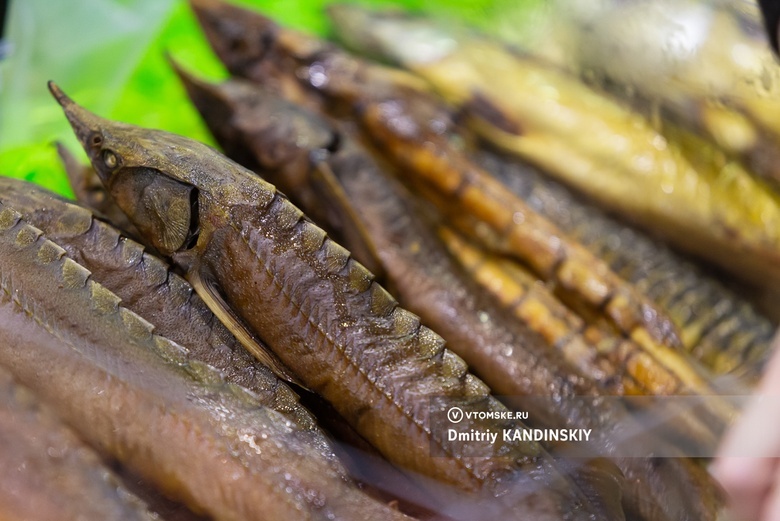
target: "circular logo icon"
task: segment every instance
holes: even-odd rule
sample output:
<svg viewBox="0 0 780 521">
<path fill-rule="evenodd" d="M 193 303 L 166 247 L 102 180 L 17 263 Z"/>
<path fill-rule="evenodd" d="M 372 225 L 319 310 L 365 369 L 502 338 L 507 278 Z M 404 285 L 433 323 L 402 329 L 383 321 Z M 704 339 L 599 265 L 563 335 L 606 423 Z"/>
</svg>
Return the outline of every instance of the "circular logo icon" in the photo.
<svg viewBox="0 0 780 521">
<path fill-rule="evenodd" d="M 454 423 L 458 423 L 462 421 L 464 417 L 463 411 L 458 407 L 453 407 L 448 410 L 447 416 L 450 422 Z"/>
</svg>

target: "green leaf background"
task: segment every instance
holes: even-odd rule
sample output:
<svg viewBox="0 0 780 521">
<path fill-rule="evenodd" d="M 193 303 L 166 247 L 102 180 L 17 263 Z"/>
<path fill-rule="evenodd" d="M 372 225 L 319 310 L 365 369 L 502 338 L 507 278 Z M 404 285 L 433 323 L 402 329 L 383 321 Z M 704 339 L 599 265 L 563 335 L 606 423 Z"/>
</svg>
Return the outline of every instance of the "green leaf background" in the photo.
<svg viewBox="0 0 780 521">
<path fill-rule="evenodd" d="M 147 127 L 163 129 L 213 144 L 213 140 L 199 118 L 164 58 L 166 50 L 196 74 L 215 80 L 227 77 L 227 73 L 210 50 L 186 2 L 182 0 L 95 0 L 76 2 L 50 2 L 46 0 L 12 0 L 8 35 L 14 50 L 5 62 L 0 63 L 0 174 L 33 181 L 65 195 L 72 195 L 53 144 L 55 140 L 61 141 L 86 161 L 57 105 L 46 92 L 46 80 L 53 79 L 80 104 L 106 117 Z M 398 0 L 393 2 L 360 2 L 371 5 L 390 5 L 431 12 L 438 16 L 468 22 L 485 30 L 520 31 L 529 23 L 524 14 L 544 0 L 490 0 L 460 1 L 434 0 Z M 284 25 L 327 37 L 329 33 L 328 21 L 323 14 L 327 0 L 245 0 L 238 3 L 262 12 Z"/>
</svg>

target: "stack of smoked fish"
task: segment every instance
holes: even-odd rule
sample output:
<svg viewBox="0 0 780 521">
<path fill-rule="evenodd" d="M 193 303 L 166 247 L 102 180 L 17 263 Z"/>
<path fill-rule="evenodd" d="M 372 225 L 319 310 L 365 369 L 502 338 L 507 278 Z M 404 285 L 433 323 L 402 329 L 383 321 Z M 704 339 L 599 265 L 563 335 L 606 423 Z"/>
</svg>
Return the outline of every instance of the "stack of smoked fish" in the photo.
<svg viewBox="0 0 780 521">
<path fill-rule="evenodd" d="M 627 105 L 568 73 L 474 33 L 454 33 L 424 17 L 338 5 L 329 11 L 340 39 L 357 52 L 383 59 L 383 65 L 330 43 L 281 27 L 263 15 L 214 0 L 192 0 L 192 7 L 216 54 L 234 77 L 215 85 L 170 62 L 225 155 L 184 137 L 107 120 L 78 105 L 53 82 L 49 86 L 92 164 L 87 168 L 60 148 L 78 204 L 23 182 L 0 179 L 0 462 L 16 471 L 0 476 L 2 519 L 259 519 L 626 520 L 662 521 L 715 520 L 724 506 L 724 496 L 705 468 L 737 408 L 725 395 L 751 390 L 769 356 L 774 327 L 766 295 L 775 295 L 780 281 L 780 197 L 739 158 L 720 151 L 712 138 L 677 120 L 661 129 Z M 556 429 L 587 433 L 587 443 L 522 436 Z"/>
</svg>

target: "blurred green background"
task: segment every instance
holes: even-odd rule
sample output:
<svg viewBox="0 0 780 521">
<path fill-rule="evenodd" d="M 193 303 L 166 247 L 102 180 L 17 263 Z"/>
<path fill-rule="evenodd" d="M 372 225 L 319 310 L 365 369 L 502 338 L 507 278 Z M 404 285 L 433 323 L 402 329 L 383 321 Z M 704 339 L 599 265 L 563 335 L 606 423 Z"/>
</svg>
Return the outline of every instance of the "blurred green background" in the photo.
<svg viewBox="0 0 780 521">
<path fill-rule="evenodd" d="M 30 180 L 67 195 L 71 193 L 53 145 L 54 140 L 63 141 L 71 151 L 83 156 L 58 105 L 52 100 L 46 88 L 47 80 L 54 80 L 77 102 L 105 117 L 148 127 L 164 129 L 211 143 L 210 137 L 164 58 L 166 50 L 191 70 L 210 79 L 222 79 L 227 73 L 210 50 L 185 0 L 84 0 L 61 2 L 46 0 L 11 0 L 6 34 L 12 48 L 11 54 L 0 65 L 0 174 Z M 433 12 L 438 16 L 467 22 L 485 30 L 520 31 L 533 26 L 533 20 L 524 14 L 545 0 L 397 0 L 390 2 L 361 2 L 370 5 L 396 5 L 407 9 Z M 330 28 L 322 10 L 329 0 L 244 0 L 235 2 L 263 12 L 285 25 L 327 37 Z"/>
</svg>

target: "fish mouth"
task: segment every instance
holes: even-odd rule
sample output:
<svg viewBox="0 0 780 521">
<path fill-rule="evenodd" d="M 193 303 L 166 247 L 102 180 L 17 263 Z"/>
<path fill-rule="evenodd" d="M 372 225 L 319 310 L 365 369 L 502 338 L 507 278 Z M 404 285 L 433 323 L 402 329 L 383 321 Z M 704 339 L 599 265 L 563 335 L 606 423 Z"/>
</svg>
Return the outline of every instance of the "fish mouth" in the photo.
<svg viewBox="0 0 780 521">
<path fill-rule="evenodd" d="M 68 96 L 63 91 L 54 81 L 48 81 L 48 88 L 53 96 L 61 106 L 77 138 L 89 156 L 92 157 L 91 150 L 95 136 L 99 135 L 100 123 L 100 118 L 78 105 Z"/>
</svg>

